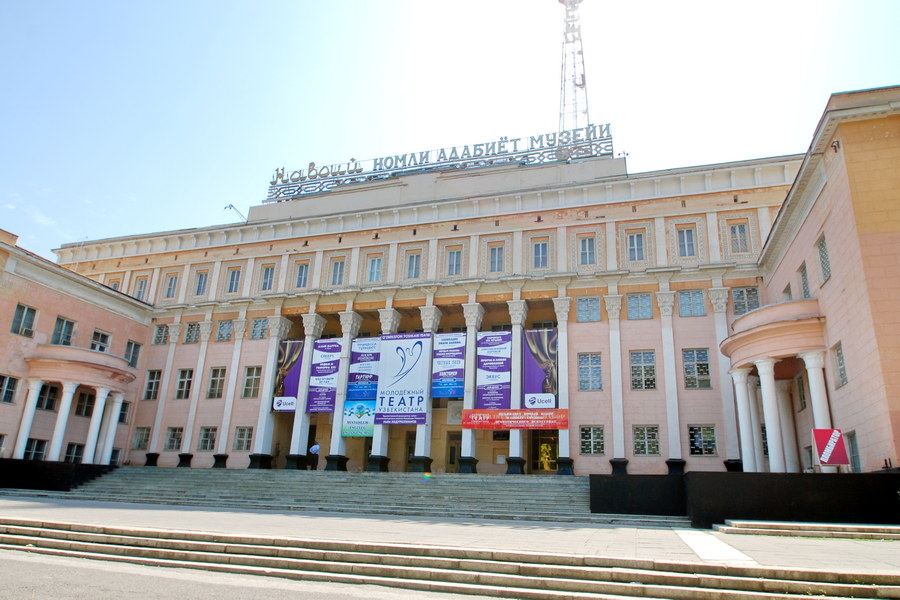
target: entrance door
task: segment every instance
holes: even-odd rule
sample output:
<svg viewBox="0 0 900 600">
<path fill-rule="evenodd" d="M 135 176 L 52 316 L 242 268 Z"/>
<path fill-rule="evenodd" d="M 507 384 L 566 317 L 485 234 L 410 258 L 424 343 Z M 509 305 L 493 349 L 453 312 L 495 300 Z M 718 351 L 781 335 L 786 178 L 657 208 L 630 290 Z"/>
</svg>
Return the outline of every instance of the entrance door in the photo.
<svg viewBox="0 0 900 600">
<path fill-rule="evenodd" d="M 412 459 L 415 455 L 416 431 L 406 431 L 406 441 L 405 445 L 406 451 L 406 460 L 405 471 L 410 472 L 412 465 Z"/>
<path fill-rule="evenodd" d="M 459 459 L 461 452 L 461 432 L 449 432 L 448 431 L 446 473 L 454 473 L 458 472 L 459 464 Z"/>
<path fill-rule="evenodd" d="M 548 473 L 557 471 L 558 446 L 559 439 L 557 430 L 530 430 L 530 467 L 532 473 Z"/>
</svg>

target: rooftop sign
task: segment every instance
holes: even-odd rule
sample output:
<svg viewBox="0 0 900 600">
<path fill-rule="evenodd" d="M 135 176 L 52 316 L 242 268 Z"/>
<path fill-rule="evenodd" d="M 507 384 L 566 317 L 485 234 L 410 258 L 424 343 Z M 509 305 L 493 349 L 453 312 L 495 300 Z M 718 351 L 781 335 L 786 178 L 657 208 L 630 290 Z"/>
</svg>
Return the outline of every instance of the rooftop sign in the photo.
<svg viewBox="0 0 900 600">
<path fill-rule="evenodd" d="M 395 155 L 361 161 L 351 158 L 348 162 L 319 166 L 311 161 L 306 169 L 288 171 L 283 167 L 276 170 L 269 186 L 266 203 L 284 201 L 310 194 L 325 192 L 342 185 L 387 179 L 393 176 L 428 170 L 468 169 L 515 163 L 528 164 L 541 164 L 568 159 L 595 157 L 613 157 L 613 148 L 609 124 L 592 125 L 581 128 L 522 138 L 501 137 L 498 141 Z"/>
</svg>

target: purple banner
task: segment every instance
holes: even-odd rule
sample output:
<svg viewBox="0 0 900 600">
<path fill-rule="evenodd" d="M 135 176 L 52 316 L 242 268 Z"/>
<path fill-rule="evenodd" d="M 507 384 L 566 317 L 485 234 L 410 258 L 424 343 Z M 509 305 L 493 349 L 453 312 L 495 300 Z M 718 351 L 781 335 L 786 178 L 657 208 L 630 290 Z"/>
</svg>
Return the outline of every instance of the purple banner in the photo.
<svg viewBox="0 0 900 600">
<path fill-rule="evenodd" d="M 357 338 L 352 341 L 346 400 L 375 400 L 377 395 L 380 338 Z"/>
<path fill-rule="evenodd" d="M 510 388 L 512 359 L 512 333 L 508 331 L 499 332 L 479 332 L 477 336 L 476 351 L 476 388 L 475 409 L 509 409 L 511 405 L 510 398 Z"/>
<path fill-rule="evenodd" d="M 558 387 L 557 374 L 557 343 L 558 337 L 556 329 L 545 329 L 541 330 L 529 330 L 524 333 L 523 366 L 523 409 L 548 409 L 557 408 Z"/>
<path fill-rule="evenodd" d="M 273 410 L 287 412 L 296 410 L 297 399 L 304 342 L 300 340 L 284 340 L 280 342 L 278 358 L 276 368 L 276 374 L 273 398 Z"/>
<path fill-rule="evenodd" d="M 440 333 L 434 336 L 434 344 L 432 366 L 432 398 L 461 398 L 464 393 L 464 377 L 466 333 Z"/>
<path fill-rule="evenodd" d="M 334 412 L 337 388 L 337 380 L 342 344 L 341 339 L 322 339 L 314 341 L 313 348 L 309 391 L 307 399 L 307 412 L 311 413 L 318 412 Z"/>
</svg>

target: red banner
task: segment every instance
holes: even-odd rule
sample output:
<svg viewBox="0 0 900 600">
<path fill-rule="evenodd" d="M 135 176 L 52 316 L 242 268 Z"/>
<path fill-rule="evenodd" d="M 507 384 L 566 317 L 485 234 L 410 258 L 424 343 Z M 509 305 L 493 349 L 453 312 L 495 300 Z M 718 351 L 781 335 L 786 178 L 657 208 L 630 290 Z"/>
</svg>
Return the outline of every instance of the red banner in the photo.
<svg viewBox="0 0 900 600">
<path fill-rule="evenodd" d="M 568 429 L 568 409 L 505 410 L 466 409 L 462 412 L 462 428 L 467 429 L 490 429 L 495 430 L 518 429 Z"/>
<path fill-rule="evenodd" d="M 841 430 L 837 429 L 813 429 L 813 436 L 815 444 L 816 452 L 819 464 L 828 466 L 833 465 L 849 465 L 850 463 Z"/>
</svg>

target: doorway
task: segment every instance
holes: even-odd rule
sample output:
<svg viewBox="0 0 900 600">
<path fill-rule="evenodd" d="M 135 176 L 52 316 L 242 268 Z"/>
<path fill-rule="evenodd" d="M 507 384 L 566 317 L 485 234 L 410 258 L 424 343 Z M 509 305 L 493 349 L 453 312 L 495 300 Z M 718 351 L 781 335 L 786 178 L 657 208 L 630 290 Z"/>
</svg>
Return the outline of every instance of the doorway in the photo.
<svg viewBox="0 0 900 600">
<path fill-rule="evenodd" d="M 415 455 L 416 437 L 416 431 L 407 431 L 405 441 L 405 454 L 406 458 L 405 471 L 411 471 L 412 465 L 412 459 Z"/>
<path fill-rule="evenodd" d="M 557 430 L 532 430 L 530 433 L 530 471 L 536 474 L 556 472 L 557 468 L 559 437 Z"/>
<path fill-rule="evenodd" d="M 459 466 L 459 459 L 461 452 L 461 432 L 457 431 L 452 431 L 447 433 L 447 458 L 445 467 L 446 473 L 457 473 Z"/>
</svg>

